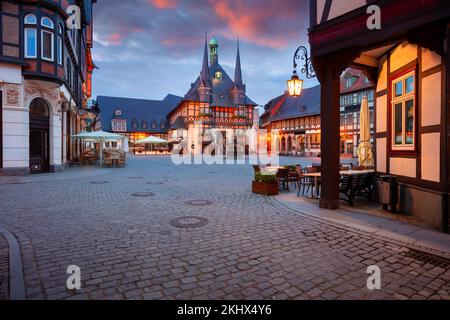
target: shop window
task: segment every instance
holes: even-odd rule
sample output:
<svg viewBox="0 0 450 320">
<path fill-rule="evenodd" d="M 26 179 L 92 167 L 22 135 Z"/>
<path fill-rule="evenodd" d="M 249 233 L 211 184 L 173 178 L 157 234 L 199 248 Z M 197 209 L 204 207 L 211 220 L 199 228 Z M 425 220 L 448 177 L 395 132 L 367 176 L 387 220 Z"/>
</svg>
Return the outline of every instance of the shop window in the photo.
<svg viewBox="0 0 450 320">
<path fill-rule="evenodd" d="M 415 136 L 416 127 L 415 123 L 416 111 L 416 100 L 415 77 L 415 70 L 414 70 L 392 80 L 391 89 L 391 126 L 392 150 L 403 150 L 410 151 L 415 149 Z"/>
</svg>

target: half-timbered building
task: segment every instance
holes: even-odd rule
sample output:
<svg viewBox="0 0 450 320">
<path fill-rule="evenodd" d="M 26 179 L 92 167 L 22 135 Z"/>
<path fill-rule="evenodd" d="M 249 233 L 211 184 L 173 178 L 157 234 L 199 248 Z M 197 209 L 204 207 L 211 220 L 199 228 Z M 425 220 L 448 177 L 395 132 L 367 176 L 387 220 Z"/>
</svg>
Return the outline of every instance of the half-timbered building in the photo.
<svg viewBox="0 0 450 320">
<path fill-rule="evenodd" d="M 211 142 L 211 137 L 208 133 L 208 129 L 216 128 L 223 131 L 223 135 L 226 139 L 227 130 L 232 130 L 234 136 L 240 135 L 245 130 L 253 127 L 254 121 L 254 110 L 256 105 L 246 94 L 246 86 L 243 81 L 242 75 L 239 44 L 237 50 L 234 82 L 219 63 L 219 44 L 214 36 L 209 44 L 209 59 L 208 55 L 208 45 L 205 39 L 205 43 L 202 67 L 200 74 L 183 99 L 169 114 L 170 129 L 169 138 L 172 142 L 176 143 L 182 140 L 189 141 L 189 147 L 196 153 L 201 153 L 204 147 Z M 195 143 L 194 130 L 196 123 L 200 125 L 199 131 L 203 137 L 201 143 Z"/>
<path fill-rule="evenodd" d="M 398 209 L 403 213 L 412 215 L 437 228 L 448 231 L 449 219 L 450 164 L 450 119 L 449 115 L 450 101 L 450 52 L 448 46 L 450 42 L 450 2 L 446 0 L 387 0 L 365 1 L 310 0 L 311 16 L 310 41 L 313 64 L 321 86 L 322 170 L 322 195 L 320 207 L 334 209 L 339 207 L 339 117 L 340 75 L 349 66 L 361 69 L 375 84 L 375 150 L 377 175 L 393 174 L 399 179 Z M 374 23 L 379 17 L 380 26 Z"/>
<path fill-rule="evenodd" d="M 3 175 L 25 175 L 30 173 L 55 172 L 62 170 L 64 166 L 80 152 L 80 145 L 71 139 L 72 135 L 79 132 L 84 126 L 83 116 L 80 112 L 91 94 L 91 78 L 94 67 L 91 56 L 92 39 L 92 6 L 95 0 L 74 1 L 64 0 L 47 1 L 41 0 L 30 1 L 22 0 L 15 1 L 3 0 L 0 4 L 0 151 L 0 170 Z M 69 16 L 66 9 L 71 5 L 76 5 L 80 10 L 81 28 L 68 29 L 66 22 Z"/>
</svg>

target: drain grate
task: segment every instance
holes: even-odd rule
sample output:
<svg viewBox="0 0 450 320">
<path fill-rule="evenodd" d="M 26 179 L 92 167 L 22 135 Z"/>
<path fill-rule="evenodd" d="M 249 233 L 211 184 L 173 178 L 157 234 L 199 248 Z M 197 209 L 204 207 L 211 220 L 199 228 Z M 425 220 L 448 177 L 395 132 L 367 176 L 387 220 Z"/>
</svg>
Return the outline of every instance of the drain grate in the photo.
<svg viewBox="0 0 450 320">
<path fill-rule="evenodd" d="M 185 203 L 190 206 L 195 206 L 199 207 L 212 205 L 213 203 L 212 201 L 200 199 L 196 199 L 198 200 L 194 200 L 186 201 Z"/>
<path fill-rule="evenodd" d="M 91 182 L 90 183 L 90 184 L 97 185 L 102 185 L 110 183 L 107 181 L 93 181 Z"/>
<path fill-rule="evenodd" d="M 410 251 L 403 252 L 400 254 L 406 257 L 415 259 L 424 263 L 428 263 L 436 267 L 447 269 L 450 267 L 450 260 L 449 260 L 445 258 L 434 255 L 424 252 L 412 249 L 408 250 Z"/>
<path fill-rule="evenodd" d="M 207 218 L 195 216 L 187 216 L 185 217 L 181 217 L 172 219 L 170 222 L 171 225 L 178 228 L 196 228 L 204 226 L 209 222 Z"/>
<path fill-rule="evenodd" d="M 139 192 L 131 194 L 132 197 L 143 198 L 147 197 L 151 197 L 155 196 L 155 194 L 151 192 Z"/>
</svg>

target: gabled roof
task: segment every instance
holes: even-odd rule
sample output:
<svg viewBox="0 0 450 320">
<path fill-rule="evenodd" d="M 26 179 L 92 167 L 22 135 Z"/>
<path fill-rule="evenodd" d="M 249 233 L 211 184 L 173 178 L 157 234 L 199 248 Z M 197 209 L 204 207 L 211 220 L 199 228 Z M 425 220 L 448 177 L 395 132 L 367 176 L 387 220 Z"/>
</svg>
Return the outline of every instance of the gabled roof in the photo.
<svg viewBox="0 0 450 320">
<path fill-rule="evenodd" d="M 98 96 L 97 101 L 99 105 L 100 111 L 101 127 L 103 131 L 112 131 L 111 121 L 114 119 L 122 119 L 127 121 L 127 128 L 128 132 L 162 133 L 166 133 L 168 129 L 167 115 L 183 98 L 169 94 L 162 100 L 153 100 L 137 99 L 103 96 Z M 137 129 L 132 128 L 132 123 L 135 119 L 139 125 Z M 151 129 L 151 122 L 156 121 L 157 125 L 157 129 Z M 141 127 L 142 121 L 146 121 L 148 125 L 146 129 Z M 120 116 L 116 116 L 116 111 L 118 110 L 122 111 Z M 162 121 L 165 125 L 164 128 L 159 127 Z"/>
<path fill-rule="evenodd" d="M 372 88 L 375 85 L 371 82 L 364 82 L 364 81 L 366 77 L 363 71 L 351 68 L 349 68 L 342 74 L 340 84 L 340 93 L 343 94 L 356 91 L 360 91 L 360 90 Z M 347 88 L 346 85 L 346 79 L 349 77 L 354 77 L 355 81 L 351 87 Z"/>
<path fill-rule="evenodd" d="M 303 89 L 301 96 L 297 97 L 291 97 L 287 92 L 282 95 L 271 100 L 265 107 L 266 112 L 262 115 L 265 117 L 269 116 L 269 121 L 278 121 L 314 115 L 320 115 L 320 85 L 314 87 Z"/>
</svg>

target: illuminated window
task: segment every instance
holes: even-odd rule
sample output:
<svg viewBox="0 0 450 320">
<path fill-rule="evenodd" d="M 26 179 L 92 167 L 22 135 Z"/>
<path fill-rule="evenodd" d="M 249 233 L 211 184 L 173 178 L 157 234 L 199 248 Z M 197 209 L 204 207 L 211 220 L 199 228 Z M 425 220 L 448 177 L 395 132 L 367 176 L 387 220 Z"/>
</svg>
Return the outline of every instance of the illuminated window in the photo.
<svg viewBox="0 0 450 320">
<path fill-rule="evenodd" d="M 415 97 L 415 70 L 412 71 L 393 80 L 391 86 L 391 95 L 392 99 L 391 104 L 391 121 L 392 150 L 414 150 L 415 142 L 415 106 L 416 102 Z"/>
<path fill-rule="evenodd" d="M 115 113 L 116 116 L 122 116 L 122 111 L 120 110 L 116 110 Z"/>
<path fill-rule="evenodd" d="M 223 75 L 222 74 L 219 70 L 215 72 L 215 79 L 220 80 L 222 80 Z"/>
</svg>

